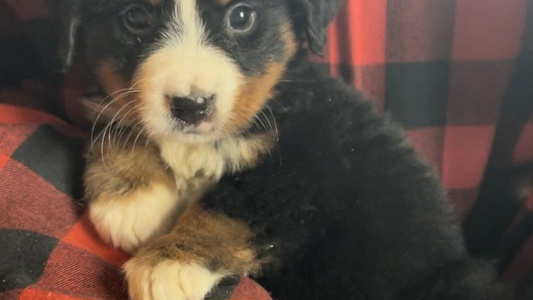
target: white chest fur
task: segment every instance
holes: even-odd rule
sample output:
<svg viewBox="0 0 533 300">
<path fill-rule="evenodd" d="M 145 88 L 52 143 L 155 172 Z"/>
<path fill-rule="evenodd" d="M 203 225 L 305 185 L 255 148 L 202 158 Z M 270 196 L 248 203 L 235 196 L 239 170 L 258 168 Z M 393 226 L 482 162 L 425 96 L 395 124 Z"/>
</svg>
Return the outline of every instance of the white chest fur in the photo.
<svg viewBox="0 0 533 300">
<path fill-rule="evenodd" d="M 165 180 L 153 176 L 154 170 L 147 179 L 148 181 L 134 189 L 130 189 L 127 193 L 102 193 L 95 195 L 90 204 L 90 217 L 100 235 L 114 245 L 122 248 L 127 251 L 134 251 L 140 246 L 171 230 L 176 220 L 185 209 L 201 197 L 209 186 L 217 182 L 226 172 L 235 172 L 254 165 L 260 155 L 269 151 L 272 139 L 267 134 L 248 137 L 233 137 L 211 143 L 183 143 L 167 140 L 158 142 L 159 154 L 167 166 L 172 170 L 171 174 L 165 171 L 160 172 L 172 177 Z M 106 175 L 98 180 L 92 177 L 87 177 L 89 183 L 93 181 L 93 186 L 98 186 L 104 181 L 108 173 L 92 164 L 91 166 L 97 169 L 92 173 Z M 146 178 L 142 171 L 130 169 L 127 165 L 127 160 L 115 167 L 128 169 L 123 173 L 129 175 L 138 171 L 137 178 Z M 139 165 L 150 164 L 149 160 L 158 159 L 152 156 L 157 152 L 148 152 L 145 163 Z"/>
<path fill-rule="evenodd" d="M 250 137 L 234 137 L 225 139 L 210 143 L 183 143 L 172 141 L 160 141 L 159 145 L 162 157 L 172 170 L 177 180 L 184 180 L 186 181 L 197 178 L 208 178 L 211 180 L 216 181 L 220 179 L 224 173 L 239 171 L 254 164 L 260 155 L 269 150 L 272 140 L 265 135 L 258 135 Z"/>
<path fill-rule="evenodd" d="M 200 198 L 208 187 L 216 182 L 226 173 L 236 172 L 255 164 L 259 156 L 266 152 L 270 149 L 272 139 L 270 135 L 263 134 L 249 137 L 232 137 L 208 143 L 185 143 L 169 140 L 159 141 L 159 145 L 161 156 L 170 168 L 174 174 L 179 201 L 182 207 L 187 207 Z"/>
</svg>

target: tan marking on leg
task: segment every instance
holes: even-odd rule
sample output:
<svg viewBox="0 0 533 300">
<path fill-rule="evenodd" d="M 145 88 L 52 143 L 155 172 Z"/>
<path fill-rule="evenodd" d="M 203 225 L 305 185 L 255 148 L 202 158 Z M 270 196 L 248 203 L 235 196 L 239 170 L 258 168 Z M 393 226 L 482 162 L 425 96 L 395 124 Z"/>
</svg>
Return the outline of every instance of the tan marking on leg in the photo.
<svg viewBox="0 0 533 300">
<path fill-rule="evenodd" d="M 108 242 L 129 252 L 133 252 L 140 246 L 170 231 L 174 225 L 182 206 L 178 197 L 175 183 L 171 173 L 166 170 L 158 155 L 157 149 L 150 146 L 145 148 L 144 142 L 132 150 L 133 146 L 122 148 L 121 143 L 112 149 L 105 140 L 102 154 L 101 147 L 95 146 L 88 156 L 88 166 L 84 177 L 86 196 L 89 200 L 89 213 L 91 221 L 102 238 Z"/>
<path fill-rule="evenodd" d="M 243 223 L 218 213 L 204 211 L 198 205 L 194 205 L 183 214 L 174 230 L 138 252 L 124 267 L 128 282 L 130 297 L 134 300 L 171 300 L 200 300 L 225 276 L 232 274 L 246 274 L 257 271 L 260 263 L 255 259 L 255 253 L 250 244 L 253 232 Z"/>
<path fill-rule="evenodd" d="M 251 229 L 243 223 L 218 213 L 204 211 L 196 204 L 183 213 L 173 231 L 138 253 L 146 261 L 157 262 L 162 258 L 174 260 L 190 264 L 196 263 L 207 267 L 216 265 L 215 269 L 221 269 L 228 273 L 239 274 L 245 274 L 256 271 L 259 263 L 254 258 L 254 252 L 250 244 L 250 240 L 253 236 Z"/>
<path fill-rule="evenodd" d="M 89 166 L 84 175 L 86 197 L 93 198 L 101 194 L 123 195 L 136 190 L 147 187 L 154 181 L 170 187 L 174 185 L 173 179 L 171 173 L 167 170 L 159 155 L 159 150 L 154 146 L 149 144 L 145 147 L 146 141 L 139 139 L 135 145 L 133 140 L 129 137 L 128 141 L 119 140 L 115 148 L 105 141 L 103 147 L 98 143 L 89 149 L 88 158 L 88 162 Z M 122 138 L 127 140 L 127 135 Z M 122 144 L 124 141 L 126 145 Z"/>
</svg>

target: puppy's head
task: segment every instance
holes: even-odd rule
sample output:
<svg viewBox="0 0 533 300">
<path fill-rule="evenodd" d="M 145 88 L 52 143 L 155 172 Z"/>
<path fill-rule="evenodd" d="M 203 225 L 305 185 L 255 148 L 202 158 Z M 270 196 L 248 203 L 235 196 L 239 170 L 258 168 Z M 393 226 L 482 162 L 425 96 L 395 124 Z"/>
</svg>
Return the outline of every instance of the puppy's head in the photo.
<svg viewBox="0 0 533 300">
<path fill-rule="evenodd" d="M 177 138 L 184 141 L 198 141 L 214 139 L 237 132 L 248 126 L 270 97 L 272 89 L 282 76 L 289 62 L 305 39 L 315 53 L 319 53 L 324 43 L 326 28 L 337 10 L 340 0 L 78 0 L 72 2 L 68 11 L 70 16 L 61 53 L 65 66 L 72 60 L 75 45 L 79 45 L 79 52 L 93 69 L 99 84 L 112 101 L 104 107 L 141 125 L 148 135 L 164 138 Z"/>
</svg>

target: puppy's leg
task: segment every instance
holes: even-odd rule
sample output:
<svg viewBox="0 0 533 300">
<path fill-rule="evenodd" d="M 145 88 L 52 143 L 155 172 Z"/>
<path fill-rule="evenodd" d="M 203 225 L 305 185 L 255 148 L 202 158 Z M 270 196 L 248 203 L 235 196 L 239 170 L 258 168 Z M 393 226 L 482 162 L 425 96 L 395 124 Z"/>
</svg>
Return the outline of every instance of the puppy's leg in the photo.
<svg viewBox="0 0 533 300">
<path fill-rule="evenodd" d="M 249 227 L 243 223 L 216 212 L 203 210 L 199 205 L 193 205 L 181 218 L 172 232 L 160 238 L 153 243 L 141 249 L 124 267 L 128 281 L 130 297 L 134 300 L 202 300 L 211 289 L 225 276 L 231 274 L 245 274 L 255 271 L 258 266 L 254 251 L 250 243 L 252 233 Z"/>
<path fill-rule="evenodd" d="M 88 164 L 84 179 L 86 196 L 89 200 L 89 212 L 90 218 L 101 237 L 115 246 L 129 252 L 135 251 L 138 247 L 155 238 L 171 230 L 176 216 L 179 212 L 180 205 L 173 176 L 161 161 L 156 147 L 149 145 L 145 148 L 145 142 L 138 142 L 138 146 L 129 145 L 125 146 L 118 144 L 112 145 L 103 141 L 103 144 L 93 147 L 88 157 Z"/>
</svg>

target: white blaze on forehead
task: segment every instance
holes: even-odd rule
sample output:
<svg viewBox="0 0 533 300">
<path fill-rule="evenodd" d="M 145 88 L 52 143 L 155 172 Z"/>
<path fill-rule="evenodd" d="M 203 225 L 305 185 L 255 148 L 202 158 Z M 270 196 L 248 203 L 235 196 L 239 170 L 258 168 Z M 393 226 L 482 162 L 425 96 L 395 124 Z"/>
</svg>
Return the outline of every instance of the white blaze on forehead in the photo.
<svg viewBox="0 0 533 300">
<path fill-rule="evenodd" d="M 205 28 L 198 11 L 197 2 L 196 0 L 175 0 L 176 2 L 172 20 L 175 24 L 176 28 L 178 32 L 172 34 L 175 40 L 177 38 L 179 43 L 190 43 L 199 45 L 203 43 L 205 36 Z"/>
</svg>

